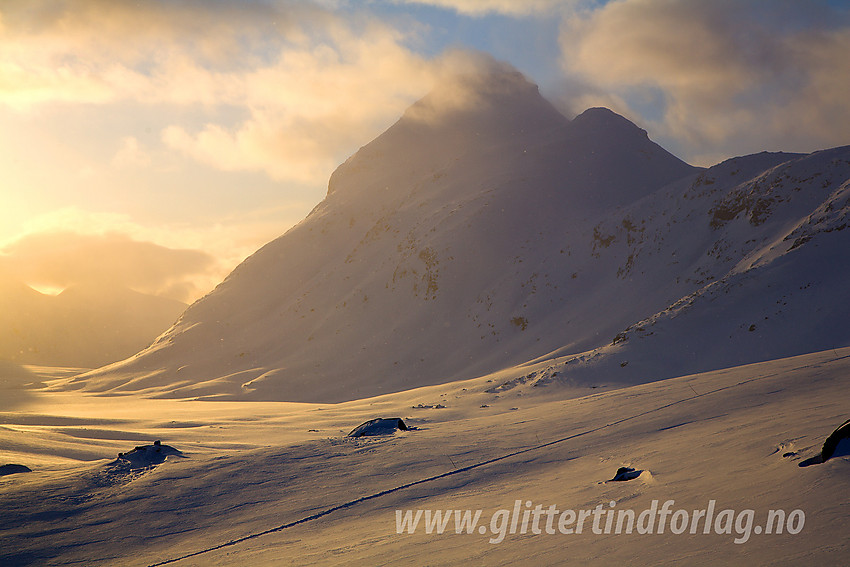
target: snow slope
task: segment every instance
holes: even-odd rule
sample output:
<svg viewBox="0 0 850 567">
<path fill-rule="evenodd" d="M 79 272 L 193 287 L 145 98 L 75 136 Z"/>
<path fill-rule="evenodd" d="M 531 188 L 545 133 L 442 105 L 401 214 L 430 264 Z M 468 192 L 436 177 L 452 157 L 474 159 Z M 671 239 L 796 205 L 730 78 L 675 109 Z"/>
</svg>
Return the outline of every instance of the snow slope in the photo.
<svg viewBox="0 0 850 567">
<path fill-rule="evenodd" d="M 303 222 L 247 259 L 215 291 L 189 308 L 175 325 L 147 349 L 132 358 L 80 377 L 72 386 L 92 391 L 139 392 L 157 396 L 328 402 L 354 399 L 479 376 L 529 361 L 551 359 L 559 382 L 631 384 L 850 344 L 847 252 L 850 146 L 808 154 L 765 153 L 735 158 L 703 171 L 689 166 L 651 141 L 643 130 L 607 109 L 590 109 L 571 121 L 559 114 L 518 72 L 502 71 L 462 78 L 441 87 L 410 108 L 398 122 L 340 166 L 330 179 L 328 195 Z"/>
<path fill-rule="evenodd" d="M 330 178 L 328 197 L 299 225 L 246 260 L 214 292 L 191 307 L 171 330 L 139 356 L 84 378 L 86 388 L 131 390 L 156 389 L 175 397 L 227 394 L 256 399 L 341 400 L 464 378 L 520 362 L 564 344 L 561 328 L 567 298 L 582 295 L 593 283 L 571 290 L 569 257 L 580 225 L 606 209 L 629 204 L 660 186 L 697 171 L 650 141 L 644 131 L 606 109 L 591 109 L 571 122 L 558 113 L 521 75 L 511 72 L 462 79 L 415 104 L 396 124 L 345 162 Z M 623 323 L 604 321 L 581 333 L 613 332 Z"/>
<path fill-rule="evenodd" d="M 0 476 L 0 564 L 5 565 L 474 565 L 843 565 L 850 551 L 846 530 L 850 459 L 845 446 L 825 463 L 808 465 L 834 429 L 846 421 L 850 342 L 848 321 L 850 146 L 803 155 L 770 152 L 734 158 L 706 170 L 691 168 L 655 144 L 635 125 L 605 109 L 591 109 L 570 121 L 559 115 L 518 73 L 500 72 L 445 85 L 412 107 L 395 125 L 344 163 L 330 180 L 328 196 L 303 222 L 253 255 L 148 348 L 128 360 L 77 377 L 70 369 L 0 365 L 0 466 L 14 473 Z M 501 511 L 565 510 L 644 511 L 671 501 L 671 511 L 691 513 L 717 505 L 717 518 L 706 532 L 674 534 L 674 515 L 663 533 L 594 533 L 590 519 L 582 534 L 498 528 Z M 482 512 L 472 533 L 457 533 L 451 519 L 443 533 L 399 529 L 397 514 Z M 409 429 L 378 437 L 347 438 L 353 427 L 375 418 L 401 418 Z M 765 534 L 769 512 L 782 510 L 796 533 Z M 629 481 L 610 481 L 623 466 L 641 472 Z"/>
<path fill-rule="evenodd" d="M 850 341 L 850 261 L 850 231 L 846 231 L 850 217 L 850 147 L 842 147 L 794 158 L 752 176 L 740 177 L 747 159 L 760 162 L 758 169 L 785 156 L 764 155 L 734 159 L 709 169 L 683 190 L 676 187 L 635 204 L 597 228 L 613 254 L 622 260 L 617 277 L 636 278 L 653 271 L 669 270 L 670 264 L 684 267 L 674 274 L 699 288 L 658 312 L 628 326 L 605 345 L 574 357 L 566 357 L 552 367 L 560 371 L 558 380 L 634 383 L 848 345 Z M 659 207 L 659 201 L 676 200 L 672 214 Z"/>
<path fill-rule="evenodd" d="M 340 404 L 306 404 L 255 402 L 197 402 L 42 391 L 25 410 L 0 414 L 0 462 L 22 463 L 34 472 L 0 477 L 0 564 L 7 565 L 245 565 L 456 565 L 462 562 L 475 565 L 738 565 L 841 565 L 848 556 L 845 495 L 850 487 L 850 457 L 844 455 L 804 468 L 797 465 L 818 453 L 826 437 L 847 418 L 846 376 L 850 370 L 850 347 L 613 390 L 567 389 L 535 388 L 528 384 L 494 394 L 493 383 L 522 377 L 528 369 L 518 368 L 493 376 Z M 714 499 L 717 510 L 753 511 L 753 524 L 692 534 L 665 533 L 594 534 L 588 522 L 582 534 L 520 532 L 500 536 L 489 523 L 498 510 L 513 510 L 519 499 L 521 511 L 554 505 L 560 510 L 591 510 L 599 505 L 640 512 L 673 499 L 672 510 L 702 510 Z M 482 510 L 480 529 L 456 535 L 453 519 L 444 533 L 397 533 L 396 510 L 468 510 Z M 156 439 L 180 451 L 182 457 L 131 470 L 115 468 L 115 454 Z M 412 429 L 384 437 L 355 439 L 344 437 L 357 423 L 379 416 L 401 416 Z M 801 511 L 806 518 L 800 533 L 760 534 L 769 510 Z M 644 471 L 637 479 L 623 482 L 606 482 L 623 465 Z"/>
</svg>

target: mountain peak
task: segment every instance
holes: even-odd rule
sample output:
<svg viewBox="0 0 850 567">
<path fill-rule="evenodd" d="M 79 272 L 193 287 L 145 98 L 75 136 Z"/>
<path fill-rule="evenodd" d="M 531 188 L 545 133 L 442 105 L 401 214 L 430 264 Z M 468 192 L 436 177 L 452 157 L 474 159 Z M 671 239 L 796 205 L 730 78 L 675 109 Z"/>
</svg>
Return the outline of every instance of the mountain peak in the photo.
<svg viewBox="0 0 850 567">
<path fill-rule="evenodd" d="M 572 123 L 574 127 L 580 128 L 584 131 L 589 132 L 594 132 L 600 135 L 605 135 L 629 133 L 638 134 L 644 138 L 648 138 L 648 133 L 626 118 L 605 107 L 592 107 L 581 113 L 573 119 Z"/>
<path fill-rule="evenodd" d="M 578 243 L 575 230 L 591 235 L 590 222 L 696 171 L 647 139 L 636 125 L 606 109 L 592 109 L 571 122 L 540 95 L 536 86 L 511 68 L 497 65 L 480 72 L 451 76 L 408 110 L 395 124 L 348 159 L 331 176 L 327 198 L 300 224 L 247 259 L 215 291 L 189 308 L 177 323 L 143 354 L 83 378 L 96 387 L 115 383 L 108 376 L 113 372 L 145 374 L 129 388 L 165 388 L 173 395 L 246 397 L 259 399 L 339 401 L 460 378 L 529 359 L 562 346 L 564 315 L 583 329 L 596 321 L 573 302 L 577 290 L 597 287 L 593 278 L 579 279 L 576 258 L 592 251 L 591 243 Z M 594 327 L 593 337 L 612 334 L 619 326 Z M 594 266 L 587 266 L 587 273 L 602 274 Z M 180 367 L 180 386 L 173 383 Z M 329 360 L 327 351 L 341 354 Z"/>
<path fill-rule="evenodd" d="M 532 102 L 537 103 L 542 99 L 536 85 L 527 80 L 523 74 L 510 67 L 500 67 L 451 75 L 441 82 L 429 93 L 410 107 L 404 114 L 403 119 L 427 122 L 438 121 L 442 118 L 453 117 L 456 113 L 486 110 L 507 106 L 520 107 Z"/>
<path fill-rule="evenodd" d="M 429 93 L 411 106 L 395 124 L 348 159 L 330 176 L 328 196 L 340 191 L 361 195 L 367 186 L 394 187 L 409 184 L 411 179 L 419 175 L 431 175 L 460 159 L 475 155 L 493 155 L 494 151 L 514 155 L 556 130 L 568 128 L 569 120 L 539 94 L 538 87 L 510 66 L 493 65 L 484 70 L 453 75 L 441 82 Z"/>
<path fill-rule="evenodd" d="M 448 127 L 455 131 L 465 130 L 479 136 L 485 133 L 496 135 L 523 129 L 548 128 L 565 125 L 569 121 L 540 94 L 537 85 L 531 82 L 521 73 L 509 65 L 493 62 L 475 70 L 450 75 L 436 85 L 428 94 L 408 108 L 397 124 L 403 126 L 414 128 L 421 132 L 421 127 Z"/>
</svg>

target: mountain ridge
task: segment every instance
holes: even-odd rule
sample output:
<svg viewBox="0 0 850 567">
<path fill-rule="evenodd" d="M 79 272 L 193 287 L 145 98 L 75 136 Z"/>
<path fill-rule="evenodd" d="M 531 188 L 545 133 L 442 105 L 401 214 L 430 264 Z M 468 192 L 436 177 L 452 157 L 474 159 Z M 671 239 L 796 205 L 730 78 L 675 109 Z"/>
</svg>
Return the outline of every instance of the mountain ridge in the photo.
<svg viewBox="0 0 850 567">
<path fill-rule="evenodd" d="M 0 357 L 16 363 L 87 368 L 95 368 L 127 357 L 149 344 L 167 326 L 175 321 L 187 306 L 182 302 L 137 292 L 130 289 L 108 285 L 79 284 L 67 288 L 55 296 L 42 294 L 20 281 L 2 282 L 3 289 L 0 299 Z"/>
<path fill-rule="evenodd" d="M 730 160 L 707 170 L 690 166 L 651 141 L 645 131 L 607 109 L 590 109 L 571 121 L 558 114 L 521 75 L 510 73 L 484 79 L 484 91 L 455 98 L 431 94 L 413 105 L 398 122 L 343 163 L 331 177 L 327 196 L 303 221 L 247 259 L 207 297 L 189 307 L 177 323 L 146 350 L 125 361 L 79 377 L 73 386 L 100 391 L 145 391 L 158 396 L 333 402 L 477 376 L 555 353 L 579 353 L 605 347 L 620 332 L 704 288 L 704 277 L 722 278 L 731 261 L 703 260 L 719 241 L 710 222 L 733 222 L 735 242 L 754 239 L 735 219 L 777 205 L 775 196 L 751 191 L 770 171 L 803 159 L 791 154 L 758 154 Z M 806 178 L 806 202 L 788 213 L 785 223 L 799 222 L 823 201 L 823 193 L 849 174 L 825 184 L 816 178 Z M 648 228 L 664 246 L 641 256 Z M 751 227 L 763 241 L 774 225 L 759 223 Z M 654 208 L 651 227 L 635 213 L 643 207 Z M 665 233 L 668 214 L 679 228 Z M 624 381 L 647 380 L 631 373 Z"/>
</svg>

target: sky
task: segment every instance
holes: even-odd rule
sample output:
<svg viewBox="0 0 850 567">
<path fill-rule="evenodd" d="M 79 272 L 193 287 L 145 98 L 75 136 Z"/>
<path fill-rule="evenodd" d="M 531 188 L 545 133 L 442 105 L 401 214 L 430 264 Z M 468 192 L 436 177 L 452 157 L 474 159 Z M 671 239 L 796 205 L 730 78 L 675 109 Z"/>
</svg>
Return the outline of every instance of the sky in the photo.
<svg viewBox="0 0 850 567">
<path fill-rule="evenodd" d="M 211 289 L 242 259 L 298 222 L 325 196 L 329 175 L 341 162 L 396 121 L 405 109 L 445 76 L 470 69 L 490 57 L 510 63 L 540 87 L 541 93 L 570 118 L 591 106 L 605 106 L 633 120 L 665 148 L 694 165 L 708 166 L 730 157 L 767 150 L 806 152 L 850 143 L 850 9 L 844 1 L 745 0 L 361 0 L 145 0 L 0 0 L 0 281 L 15 280 L 52 294 L 75 284 L 104 282 L 190 303 Z"/>
</svg>

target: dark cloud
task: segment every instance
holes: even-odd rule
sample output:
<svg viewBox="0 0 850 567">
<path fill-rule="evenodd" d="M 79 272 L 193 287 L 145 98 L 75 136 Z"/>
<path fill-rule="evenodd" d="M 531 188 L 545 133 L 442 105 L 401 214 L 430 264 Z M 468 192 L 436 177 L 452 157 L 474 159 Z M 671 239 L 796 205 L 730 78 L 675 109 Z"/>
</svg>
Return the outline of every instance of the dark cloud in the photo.
<svg viewBox="0 0 850 567">
<path fill-rule="evenodd" d="M 561 41 L 565 71 L 587 85 L 586 92 L 608 92 L 629 107 L 617 109 L 633 115 L 649 114 L 639 106 L 649 100 L 656 109 L 654 130 L 680 141 L 685 152 L 692 157 L 721 150 L 728 155 L 768 149 L 807 151 L 850 142 L 850 109 L 846 94 L 850 88 L 850 12 L 825 2 L 781 1 L 624 0 L 567 18 L 562 30 Z"/>
</svg>

